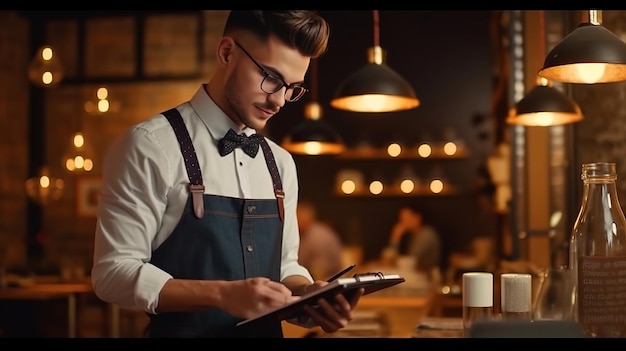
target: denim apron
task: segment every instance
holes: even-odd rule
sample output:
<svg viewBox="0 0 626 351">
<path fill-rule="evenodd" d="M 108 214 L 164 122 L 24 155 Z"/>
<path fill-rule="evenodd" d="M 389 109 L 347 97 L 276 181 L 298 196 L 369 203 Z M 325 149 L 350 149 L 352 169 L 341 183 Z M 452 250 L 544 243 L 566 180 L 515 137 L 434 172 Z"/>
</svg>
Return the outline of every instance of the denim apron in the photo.
<svg viewBox="0 0 626 351">
<path fill-rule="evenodd" d="M 163 113 L 173 127 L 180 145 L 190 182 L 190 194 L 180 221 L 169 237 L 153 253 L 151 263 L 169 273 L 176 279 L 238 280 L 256 277 L 266 277 L 279 282 L 280 276 L 283 218 L 283 194 L 281 181 L 272 152 L 264 137 L 261 143 L 267 165 L 272 177 L 277 199 L 244 199 L 205 194 L 201 171 L 191 139 L 179 112 L 174 108 Z M 237 327 L 236 323 L 242 320 L 218 308 L 208 308 L 189 312 L 171 312 L 149 315 L 149 323 L 146 329 L 146 336 L 153 337 L 283 337 L 281 321 L 273 320 Z"/>
</svg>

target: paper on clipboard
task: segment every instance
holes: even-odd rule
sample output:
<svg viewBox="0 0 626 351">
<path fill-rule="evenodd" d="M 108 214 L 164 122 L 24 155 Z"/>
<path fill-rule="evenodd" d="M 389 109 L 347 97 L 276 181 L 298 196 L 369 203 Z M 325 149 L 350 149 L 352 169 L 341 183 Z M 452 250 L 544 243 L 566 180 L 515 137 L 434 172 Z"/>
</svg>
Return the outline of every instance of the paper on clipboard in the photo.
<svg viewBox="0 0 626 351">
<path fill-rule="evenodd" d="M 304 305 L 317 306 L 317 301 L 321 298 L 331 298 L 338 293 L 342 293 L 348 300 L 356 293 L 359 288 L 365 288 L 364 295 L 370 294 L 377 291 L 405 282 L 404 278 L 396 274 L 390 275 L 384 275 L 381 273 L 368 273 L 364 274 L 356 274 L 352 277 L 348 278 L 340 278 L 317 290 L 303 296 L 299 299 L 288 304 L 269 311 L 258 316 L 247 319 L 238 323 L 238 326 L 262 319 L 271 318 L 279 320 L 286 320 L 307 314 L 303 309 Z"/>
</svg>

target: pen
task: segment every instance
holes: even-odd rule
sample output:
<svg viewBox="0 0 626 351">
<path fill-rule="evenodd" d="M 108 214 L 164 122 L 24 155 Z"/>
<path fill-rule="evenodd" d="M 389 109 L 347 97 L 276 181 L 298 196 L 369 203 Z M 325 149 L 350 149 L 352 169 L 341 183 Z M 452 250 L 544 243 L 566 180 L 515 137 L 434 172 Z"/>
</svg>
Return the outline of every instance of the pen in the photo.
<svg viewBox="0 0 626 351">
<path fill-rule="evenodd" d="M 357 265 L 353 264 L 351 265 L 339 272 L 334 275 L 328 279 L 327 278 L 327 282 L 331 282 L 337 279 L 354 268 Z"/>
</svg>

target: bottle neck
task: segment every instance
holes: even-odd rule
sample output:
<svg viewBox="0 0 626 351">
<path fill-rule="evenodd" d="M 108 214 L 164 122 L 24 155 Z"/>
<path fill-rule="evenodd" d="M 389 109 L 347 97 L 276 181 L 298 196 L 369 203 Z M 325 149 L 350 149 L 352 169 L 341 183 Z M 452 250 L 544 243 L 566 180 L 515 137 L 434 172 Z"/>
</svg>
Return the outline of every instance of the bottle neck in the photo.
<svg viewBox="0 0 626 351">
<path fill-rule="evenodd" d="M 583 206 L 592 204 L 605 205 L 609 208 L 619 209 L 620 205 L 618 197 L 616 184 L 614 180 L 610 180 L 606 179 L 600 180 L 588 179 L 584 180 L 583 197 L 582 196 Z"/>
</svg>

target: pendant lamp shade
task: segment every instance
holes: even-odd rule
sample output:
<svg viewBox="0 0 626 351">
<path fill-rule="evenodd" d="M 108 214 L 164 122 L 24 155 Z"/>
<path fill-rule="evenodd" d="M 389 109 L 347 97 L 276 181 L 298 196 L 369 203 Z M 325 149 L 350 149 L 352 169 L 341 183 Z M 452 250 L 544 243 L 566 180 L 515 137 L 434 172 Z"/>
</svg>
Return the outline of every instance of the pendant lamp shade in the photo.
<svg viewBox="0 0 626 351">
<path fill-rule="evenodd" d="M 339 134 L 328 124 L 322 120 L 323 110 L 321 105 L 317 101 L 318 81 L 318 63 L 316 58 L 311 61 L 311 100 L 305 105 L 304 110 L 305 120 L 296 125 L 286 136 L 283 141 L 281 146 L 290 152 L 295 154 L 312 155 L 335 155 L 344 151 L 344 144 Z"/>
<path fill-rule="evenodd" d="M 577 103 L 560 91 L 552 87 L 552 81 L 537 75 L 536 86 L 527 93 L 509 112 L 506 123 L 511 124 L 527 126 L 543 126 L 541 127 L 560 125 L 572 123 L 580 121 L 583 117 L 580 108 Z M 541 53 L 541 57 L 545 57 L 545 10 L 539 13 L 539 45 Z"/>
<path fill-rule="evenodd" d="M 283 141 L 282 146 L 292 153 L 310 155 L 329 155 L 341 153 L 344 149 L 343 141 L 339 135 L 331 126 L 315 116 L 317 114 L 321 114 L 321 106 L 316 102 L 309 102 L 305 107 L 305 113 L 306 119 L 293 128 Z"/>
<path fill-rule="evenodd" d="M 583 119 L 579 105 L 569 98 L 564 94 L 550 85 L 544 78 L 541 83 L 536 86 L 525 95 L 511 110 L 506 122 L 510 124 L 529 126 L 549 126 L 560 125 L 577 122 Z"/>
<path fill-rule="evenodd" d="M 374 11 L 374 46 L 368 50 L 368 63 L 355 72 L 339 85 L 330 104 L 333 108 L 357 112 L 391 112 L 412 109 L 418 107 L 420 103 L 411 85 L 401 76 L 385 63 L 386 53 L 378 43 L 379 39 L 378 11 Z"/>
<path fill-rule="evenodd" d="M 550 52 L 545 59 L 543 67 L 539 72 L 540 76 L 553 81 L 583 84 L 606 83 L 622 81 L 626 80 L 626 43 L 609 30 L 600 24 L 599 20 L 595 20 L 598 24 L 590 23 L 582 23 L 573 31 L 559 42 Z M 591 23 L 597 15 L 597 11 L 590 11 Z"/>
</svg>

